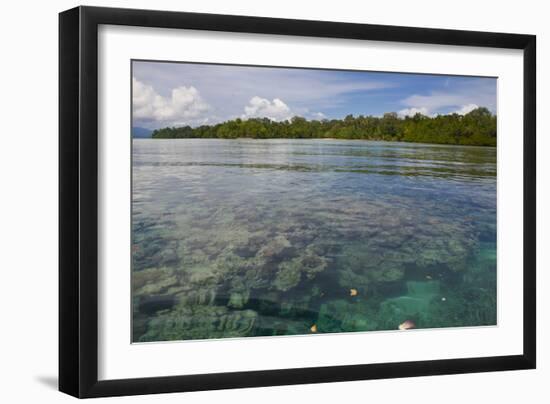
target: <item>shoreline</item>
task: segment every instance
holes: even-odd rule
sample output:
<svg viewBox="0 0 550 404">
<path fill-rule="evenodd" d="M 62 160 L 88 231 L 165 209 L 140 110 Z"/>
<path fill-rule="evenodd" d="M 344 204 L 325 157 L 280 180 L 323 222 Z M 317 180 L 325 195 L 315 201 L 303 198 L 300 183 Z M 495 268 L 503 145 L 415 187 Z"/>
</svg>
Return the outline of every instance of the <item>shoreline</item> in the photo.
<svg viewBox="0 0 550 404">
<path fill-rule="evenodd" d="M 132 137 L 132 141 L 137 140 L 153 140 L 157 141 L 168 140 L 222 140 L 226 141 L 247 140 L 254 141 L 277 140 L 319 140 L 342 141 L 372 142 L 374 142 L 399 144 L 418 145 L 443 146 L 473 147 L 490 148 L 497 148 L 497 146 L 485 145 L 467 145 L 448 143 L 436 143 L 414 142 L 399 140 L 387 140 L 365 139 L 327 138 L 323 137 L 315 138 L 282 138 L 278 137 L 268 138 L 253 138 L 249 137 L 229 138 L 217 138 L 213 137 L 203 138 L 199 137 L 191 138 L 156 138 L 152 137 L 148 138 Z"/>
</svg>

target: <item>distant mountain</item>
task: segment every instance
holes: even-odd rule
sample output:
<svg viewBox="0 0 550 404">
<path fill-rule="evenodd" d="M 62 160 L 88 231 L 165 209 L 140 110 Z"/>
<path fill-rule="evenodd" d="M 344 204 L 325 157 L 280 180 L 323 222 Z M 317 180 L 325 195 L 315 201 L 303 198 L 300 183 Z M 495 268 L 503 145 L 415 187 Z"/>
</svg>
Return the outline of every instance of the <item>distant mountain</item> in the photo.
<svg viewBox="0 0 550 404">
<path fill-rule="evenodd" d="M 152 130 L 146 128 L 138 127 L 132 127 L 132 137 L 135 138 L 151 138 Z"/>
</svg>

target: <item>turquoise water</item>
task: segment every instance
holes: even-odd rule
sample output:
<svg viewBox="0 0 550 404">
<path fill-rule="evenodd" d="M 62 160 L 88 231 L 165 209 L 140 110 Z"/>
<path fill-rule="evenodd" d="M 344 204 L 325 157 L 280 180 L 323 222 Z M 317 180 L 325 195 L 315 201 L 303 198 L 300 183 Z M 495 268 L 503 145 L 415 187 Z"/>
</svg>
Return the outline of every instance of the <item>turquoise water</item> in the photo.
<svg viewBox="0 0 550 404">
<path fill-rule="evenodd" d="M 395 330 L 406 322 L 420 328 L 496 325 L 496 148 L 355 141 L 283 139 L 269 140 L 178 139 L 174 140 L 133 140 L 132 254 L 133 342 L 386 330 Z"/>
</svg>

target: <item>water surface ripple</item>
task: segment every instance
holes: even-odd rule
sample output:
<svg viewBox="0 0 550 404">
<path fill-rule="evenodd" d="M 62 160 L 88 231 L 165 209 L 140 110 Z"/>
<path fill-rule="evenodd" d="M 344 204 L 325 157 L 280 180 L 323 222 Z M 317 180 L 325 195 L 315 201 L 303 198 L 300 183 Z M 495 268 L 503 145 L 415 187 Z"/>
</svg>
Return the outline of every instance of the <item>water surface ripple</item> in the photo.
<svg viewBox="0 0 550 404">
<path fill-rule="evenodd" d="M 338 332 L 393 330 L 409 319 L 419 328 L 489 325 L 496 324 L 496 148 L 358 141 L 281 139 L 271 140 L 231 140 L 205 139 L 143 140 L 133 140 L 132 252 L 133 338 L 135 342 Z"/>
</svg>

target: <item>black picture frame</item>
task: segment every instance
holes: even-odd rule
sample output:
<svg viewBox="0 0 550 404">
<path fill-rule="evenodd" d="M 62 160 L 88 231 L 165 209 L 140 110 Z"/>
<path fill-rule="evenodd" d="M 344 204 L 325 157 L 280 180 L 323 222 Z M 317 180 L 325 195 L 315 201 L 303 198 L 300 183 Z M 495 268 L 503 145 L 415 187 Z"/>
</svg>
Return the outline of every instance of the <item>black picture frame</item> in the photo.
<svg viewBox="0 0 550 404">
<path fill-rule="evenodd" d="M 536 232 L 535 223 L 536 171 L 536 36 L 527 35 L 360 24 L 176 12 L 88 7 L 77 7 L 59 14 L 59 291 L 59 390 L 79 398 L 283 385 L 495 371 L 536 368 Z M 98 381 L 98 375 L 98 102 L 98 28 L 100 24 L 315 37 L 498 48 L 523 49 L 524 66 L 523 99 L 524 182 L 523 231 L 523 353 L 519 355 L 473 358 L 290 369 Z"/>
</svg>

